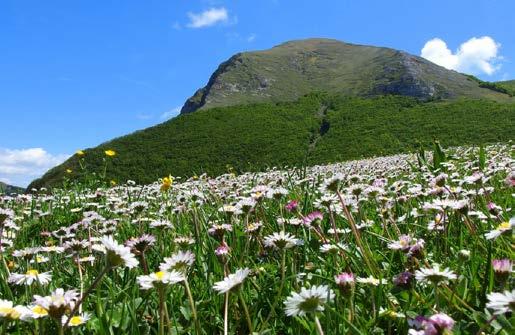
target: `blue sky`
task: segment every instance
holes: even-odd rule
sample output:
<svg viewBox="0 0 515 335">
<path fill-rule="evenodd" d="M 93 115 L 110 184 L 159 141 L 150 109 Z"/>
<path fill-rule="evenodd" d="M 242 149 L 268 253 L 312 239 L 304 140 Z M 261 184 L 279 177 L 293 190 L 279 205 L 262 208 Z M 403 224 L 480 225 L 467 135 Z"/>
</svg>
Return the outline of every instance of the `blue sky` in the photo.
<svg viewBox="0 0 515 335">
<path fill-rule="evenodd" d="M 353 43 L 392 47 L 420 55 L 425 45 L 426 57 L 464 72 L 470 72 L 485 80 L 515 79 L 515 24 L 513 18 L 515 2 L 508 0 L 448 1 L 309 1 L 261 0 L 257 1 L 105 0 L 101 1 L 81 0 L 1 0 L 0 9 L 0 180 L 23 185 L 78 149 L 90 147 L 115 137 L 162 122 L 172 115 L 196 89 L 204 85 L 219 63 L 239 51 L 269 48 L 288 40 L 312 37 L 327 37 Z"/>
</svg>

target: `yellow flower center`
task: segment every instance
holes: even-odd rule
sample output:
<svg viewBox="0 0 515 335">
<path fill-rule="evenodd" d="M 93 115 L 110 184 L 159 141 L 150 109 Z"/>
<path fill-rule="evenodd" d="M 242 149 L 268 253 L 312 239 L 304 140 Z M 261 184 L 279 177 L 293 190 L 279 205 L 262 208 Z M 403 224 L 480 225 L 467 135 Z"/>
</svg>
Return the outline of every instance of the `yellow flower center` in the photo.
<svg viewBox="0 0 515 335">
<path fill-rule="evenodd" d="M 9 314 L 9 318 L 13 319 L 11 320 L 16 320 L 20 318 L 21 314 L 20 312 L 13 308 L 12 308 Z"/>
<path fill-rule="evenodd" d="M 32 312 L 39 315 L 48 315 L 48 311 L 42 307 L 38 305 L 37 305 L 32 308 Z"/>
<path fill-rule="evenodd" d="M 113 150 L 107 150 L 105 151 L 105 155 L 106 155 L 110 157 L 112 157 L 116 155 L 116 152 Z"/>
<path fill-rule="evenodd" d="M 156 272 L 155 274 L 158 280 L 162 280 L 164 276 L 165 273 L 162 271 L 158 271 L 160 272 Z"/>
<path fill-rule="evenodd" d="M 32 276 L 36 276 L 40 273 L 36 270 L 32 269 L 33 270 L 28 270 L 26 273 L 26 275 Z"/>
<path fill-rule="evenodd" d="M 497 228 L 499 230 L 507 229 L 511 228 L 511 226 L 509 222 L 504 222 L 500 224 Z"/>
<path fill-rule="evenodd" d="M 71 318 L 69 323 L 71 324 L 69 325 L 75 326 L 79 325 L 83 323 L 83 320 L 81 316 L 75 316 Z"/>
<path fill-rule="evenodd" d="M 11 313 L 11 311 L 14 309 L 10 307 L 0 307 L 0 313 L 2 314 L 6 314 L 4 315 Z"/>
</svg>

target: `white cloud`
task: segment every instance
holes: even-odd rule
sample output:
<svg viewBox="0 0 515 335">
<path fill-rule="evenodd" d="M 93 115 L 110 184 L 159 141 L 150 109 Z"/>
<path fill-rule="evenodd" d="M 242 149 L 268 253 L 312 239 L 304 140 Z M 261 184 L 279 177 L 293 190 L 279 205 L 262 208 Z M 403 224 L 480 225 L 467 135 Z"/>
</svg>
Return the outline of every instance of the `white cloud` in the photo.
<svg viewBox="0 0 515 335">
<path fill-rule="evenodd" d="M 183 106 L 180 106 L 173 108 L 170 110 L 161 114 L 161 119 L 166 119 L 166 120 L 176 116 L 179 115 L 180 111 L 182 107 Z"/>
<path fill-rule="evenodd" d="M 32 180 L 41 176 L 49 169 L 61 163 L 69 157 L 69 155 L 63 154 L 53 155 L 41 148 L 17 149 L 12 149 L 0 148 L 0 180 L 7 180 L 16 186 L 27 186 Z"/>
<path fill-rule="evenodd" d="M 247 42 L 251 43 L 252 42 L 256 39 L 257 35 L 254 33 L 250 34 L 247 38 Z"/>
<path fill-rule="evenodd" d="M 501 45 L 488 36 L 484 36 L 478 38 L 474 37 L 461 44 L 454 54 L 441 38 L 435 38 L 427 41 L 421 51 L 421 57 L 425 58 L 433 62 L 446 68 L 469 74 L 484 74 L 491 75 L 500 68 L 498 61 L 502 59 L 498 54 Z"/>
<path fill-rule="evenodd" d="M 202 12 L 198 13 L 192 13 L 190 12 L 186 14 L 189 16 L 190 22 L 186 25 L 191 28 L 201 28 L 211 26 L 223 22 L 228 22 L 229 18 L 228 11 L 223 7 L 218 8 L 211 8 Z"/>
</svg>

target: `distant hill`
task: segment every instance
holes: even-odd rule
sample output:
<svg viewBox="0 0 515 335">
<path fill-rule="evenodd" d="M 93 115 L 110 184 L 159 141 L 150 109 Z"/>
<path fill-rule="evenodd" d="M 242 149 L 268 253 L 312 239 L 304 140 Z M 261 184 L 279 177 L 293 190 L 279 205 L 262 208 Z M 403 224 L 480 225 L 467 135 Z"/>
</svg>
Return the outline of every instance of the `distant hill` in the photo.
<svg viewBox="0 0 515 335">
<path fill-rule="evenodd" d="M 104 150 L 112 149 L 118 152 L 116 156 L 108 159 L 107 179 L 124 182 L 129 179 L 142 183 L 151 182 L 169 174 L 176 176 L 191 176 L 205 172 L 213 176 L 232 170 L 237 171 L 261 170 L 273 166 L 301 166 L 307 164 L 324 163 L 410 151 L 416 149 L 418 141 L 427 145 L 436 137 L 445 146 L 499 142 L 515 139 L 515 104 L 503 103 L 487 100 L 461 99 L 446 101 L 423 102 L 414 98 L 398 96 L 385 96 L 370 98 L 336 96 L 325 94 L 309 94 L 294 102 L 266 103 L 213 108 L 183 115 L 166 122 L 105 143 L 95 148 L 85 150 L 84 158 L 87 170 L 102 173 L 103 169 Z M 84 177 L 75 155 L 62 164 L 50 170 L 40 179 L 34 181 L 27 189 L 59 185 L 65 176 L 72 179 Z M 65 173 L 66 169 L 71 169 L 73 173 Z"/>
<path fill-rule="evenodd" d="M 0 183 L 0 194 L 2 193 L 7 194 L 16 193 L 20 194 L 25 192 L 25 189 L 20 187 L 9 185 L 5 183 L 1 182 Z"/>
<path fill-rule="evenodd" d="M 426 144 L 437 138 L 445 145 L 477 144 L 515 139 L 515 99 L 512 94 L 513 82 L 488 83 L 472 76 L 448 70 L 419 57 L 394 49 L 350 44 L 328 39 L 310 39 L 288 42 L 268 50 L 238 53 L 220 65 L 206 85 L 186 101 L 179 116 L 167 122 L 121 137 L 86 150 L 84 158 L 87 170 L 103 174 L 104 150 L 114 149 L 118 155 L 108 159 L 107 179 L 122 182 L 131 179 L 145 184 L 165 175 L 188 176 L 204 173 L 215 175 L 232 170 L 239 171 L 258 170 L 274 166 L 316 164 L 410 151 L 414 149 L 419 141 Z M 28 188 L 60 185 L 63 180 L 85 178 L 76 155 L 32 183 Z"/>
<path fill-rule="evenodd" d="M 267 50 L 238 53 L 220 65 L 210 78 L 206 86 L 198 90 L 182 107 L 181 113 L 188 113 L 200 109 L 254 103 L 292 101 L 305 94 L 315 91 L 321 91 L 349 96 L 358 96 L 365 97 L 389 94 L 409 96 L 424 100 L 456 98 L 460 97 L 479 98 L 487 98 L 506 101 L 508 96 L 489 87 L 481 87 L 479 82 L 472 77 L 454 71 L 448 70 L 425 59 L 402 51 L 388 48 L 350 44 L 330 39 L 307 39 L 287 42 Z"/>
</svg>

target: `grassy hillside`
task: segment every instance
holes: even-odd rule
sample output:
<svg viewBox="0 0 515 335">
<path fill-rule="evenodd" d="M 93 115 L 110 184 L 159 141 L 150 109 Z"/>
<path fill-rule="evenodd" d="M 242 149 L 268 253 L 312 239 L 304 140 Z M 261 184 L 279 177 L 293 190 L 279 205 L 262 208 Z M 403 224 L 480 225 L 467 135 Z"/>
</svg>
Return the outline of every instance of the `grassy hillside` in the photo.
<svg viewBox="0 0 515 335">
<path fill-rule="evenodd" d="M 465 97 L 510 100 L 509 96 L 504 92 L 489 86 L 480 86 L 481 82 L 470 76 L 446 69 L 420 57 L 401 51 L 388 48 L 351 44 L 329 39 L 307 39 L 287 42 L 267 50 L 238 53 L 220 65 L 210 78 L 206 86 L 197 91 L 185 104 L 181 112 L 188 113 L 200 109 L 254 103 L 289 101 L 295 100 L 305 94 L 315 91 L 321 91 L 350 96 L 371 96 L 389 94 L 409 96 L 425 100 L 431 99 Z"/>
<path fill-rule="evenodd" d="M 369 99 L 318 94 L 310 94 L 294 102 L 272 103 L 214 108 L 180 116 L 162 124 L 110 141 L 92 149 L 85 150 L 84 162 L 87 170 L 102 174 L 105 156 L 104 150 L 112 149 L 117 152 L 117 156 L 107 158 L 107 179 L 122 182 L 131 179 L 141 183 L 151 182 L 164 175 L 189 176 L 205 172 L 211 175 L 227 172 L 228 165 L 238 171 L 259 170 L 274 166 L 313 164 L 410 151 L 420 142 L 427 144 L 437 137 L 444 146 L 514 140 L 515 118 L 515 105 L 483 100 L 463 100 L 423 103 L 410 97 L 388 96 Z M 56 185 L 62 181 L 63 176 L 70 178 L 80 178 L 82 173 L 78 163 L 80 158 L 76 155 L 31 184 L 28 188 Z M 71 169 L 72 173 L 66 173 L 65 169 Z"/>
<path fill-rule="evenodd" d="M 24 192 L 25 191 L 23 188 L 6 184 L 7 183 L 0 182 L 0 194 L 3 193 L 8 194 L 12 193 L 16 193 L 20 194 Z"/>
</svg>

